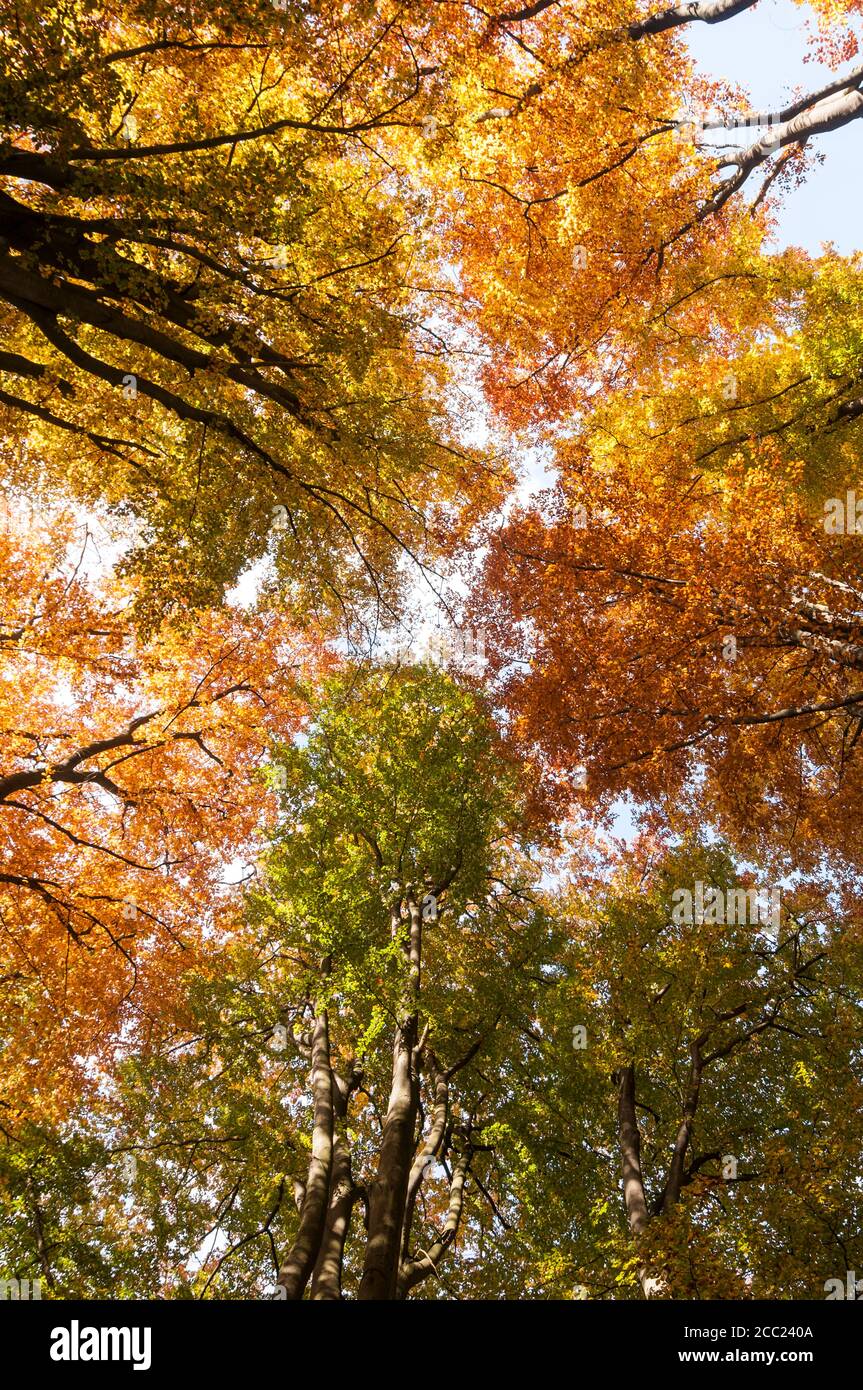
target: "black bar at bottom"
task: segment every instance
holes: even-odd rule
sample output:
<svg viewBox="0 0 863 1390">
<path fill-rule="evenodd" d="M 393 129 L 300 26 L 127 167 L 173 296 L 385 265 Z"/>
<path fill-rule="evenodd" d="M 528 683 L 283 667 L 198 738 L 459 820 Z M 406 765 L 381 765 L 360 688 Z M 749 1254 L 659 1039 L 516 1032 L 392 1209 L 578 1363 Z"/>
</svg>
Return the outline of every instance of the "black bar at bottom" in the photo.
<svg viewBox="0 0 863 1390">
<path fill-rule="evenodd" d="M 103 1374 L 166 1377 L 216 1375 L 221 1384 L 234 1374 L 246 1375 L 282 1370 L 292 1384 L 300 1382 L 304 1372 L 325 1374 L 330 1357 L 342 1376 L 350 1373 L 352 1353 L 365 1376 L 376 1362 L 381 1336 L 414 1339 L 423 1359 L 438 1338 L 457 1338 L 459 1366 L 468 1370 L 474 1351 L 486 1380 L 490 1358 L 519 1352 L 531 1361 L 539 1357 L 545 1371 L 604 1369 L 610 1373 L 683 1368 L 690 1380 L 709 1366 L 733 1372 L 739 1367 L 758 1367 L 765 1381 L 792 1368 L 819 1376 L 860 1365 L 863 1300 L 844 1307 L 842 1302 L 570 1302 L 345 1304 L 335 1310 L 328 1304 L 265 1302 L 122 1301 L 118 1302 L 44 1301 L 0 1302 L 0 1326 L 31 1368 L 52 1383 L 101 1380 Z"/>
</svg>

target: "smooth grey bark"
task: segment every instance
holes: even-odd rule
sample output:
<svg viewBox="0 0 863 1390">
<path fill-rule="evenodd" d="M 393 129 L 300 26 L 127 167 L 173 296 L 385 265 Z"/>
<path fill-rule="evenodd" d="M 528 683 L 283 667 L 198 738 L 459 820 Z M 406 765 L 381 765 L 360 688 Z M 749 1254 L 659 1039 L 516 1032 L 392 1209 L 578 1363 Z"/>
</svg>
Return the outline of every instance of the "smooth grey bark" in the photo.
<svg viewBox="0 0 863 1390">
<path fill-rule="evenodd" d="M 713 24 L 730 18 L 754 5 L 757 0 L 691 0 L 691 2 L 670 7 L 631 24 L 628 28 L 629 37 L 636 39 L 697 21 Z M 560 4 L 562 0 L 536 0 L 531 4 L 519 10 L 506 12 L 498 17 L 498 22 L 519 23 L 535 18 L 544 11 Z"/>
<path fill-rule="evenodd" d="M 402 1246 L 402 1261 L 408 1259 L 412 1225 L 416 1201 L 427 1168 L 430 1162 L 438 1153 L 444 1141 L 448 1117 L 449 1085 L 448 1075 L 440 1068 L 433 1053 L 429 1051 L 428 1056 L 434 1079 L 435 1099 L 432 1114 L 432 1124 L 425 1141 L 414 1158 L 410 1172 L 406 1199 Z"/>
<path fill-rule="evenodd" d="M 640 1236 L 648 1225 L 649 1215 L 643 1180 L 640 1146 L 640 1135 L 635 1108 L 635 1072 L 634 1063 L 618 1072 L 618 1116 L 619 1142 L 622 1160 L 624 1199 L 628 1222 L 633 1235 Z"/>
<path fill-rule="evenodd" d="M 397 1286 L 397 1298 L 404 1299 L 413 1287 L 433 1273 L 437 1274 L 437 1265 L 457 1235 L 463 1213 L 465 1184 L 470 1168 L 472 1152 L 468 1147 L 459 1156 L 453 1169 L 447 1215 L 444 1225 L 429 1250 L 420 1252 L 421 1258 L 407 1260 L 401 1265 Z"/>
<path fill-rule="evenodd" d="M 394 1042 L 391 1090 L 384 1124 L 377 1172 L 369 1190 L 369 1226 L 363 1271 L 358 1292 L 359 1300 L 395 1299 L 401 1250 L 401 1240 L 408 1189 L 419 1100 L 419 1089 L 417 1072 L 418 1006 L 421 972 L 422 924 L 421 907 L 410 893 L 407 904 L 411 916 L 407 951 L 408 979 L 402 1003 L 403 1012 L 397 1025 Z M 393 918 L 393 931 L 400 930 L 400 918 Z"/>
<path fill-rule="evenodd" d="M 334 1112 L 327 1011 L 322 1008 L 316 1015 L 312 1038 L 312 1082 L 314 1101 L 312 1152 L 300 1214 L 299 1231 L 279 1275 L 278 1284 L 286 1290 L 286 1300 L 301 1300 L 316 1261 L 325 1229 L 333 1155 Z"/>
<path fill-rule="evenodd" d="M 635 1107 L 636 1097 L 635 1072 L 634 1063 L 617 1073 L 618 1099 L 619 1140 L 622 1158 L 625 1209 L 631 1232 L 636 1239 L 642 1236 L 651 1220 L 646 1198 L 641 1161 L 640 1134 Z M 663 1280 L 651 1274 L 643 1265 L 638 1272 L 640 1285 L 645 1298 L 661 1296 L 665 1287 Z"/>
<path fill-rule="evenodd" d="M 413 1055 L 416 1042 L 416 1015 L 412 1015 L 397 1029 L 393 1058 L 392 1086 L 384 1126 L 377 1174 L 371 1185 L 369 1197 L 369 1231 L 363 1270 L 357 1297 L 363 1301 L 395 1298 L 402 1230 L 418 1104 L 418 1094 Z"/>
<path fill-rule="evenodd" d="M 853 83 L 837 93 L 820 100 L 813 96 L 797 104 L 798 114 L 785 121 L 773 122 L 767 134 L 736 155 L 727 155 L 717 163 L 717 169 L 730 167 L 737 171 L 720 183 L 713 196 L 704 206 L 699 214 L 700 220 L 720 209 L 730 197 L 742 187 L 754 169 L 763 164 L 780 150 L 794 146 L 801 147 L 812 137 L 838 129 L 863 115 L 863 94 L 857 85 L 861 79 L 856 75 Z M 756 124 L 757 116 L 752 116 L 749 120 Z M 740 121 L 729 124 L 741 125 Z"/>
<path fill-rule="evenodd" d="M 631 24 L 628 29 L 629 37 L 636 40 L 642 37 L 660 33 L 677 27 L 695 22 L 714 24 L 727 20 L 752 7 L 757 0 L 690 0 L 690 2 L 673 6 Z"/>
<path fill-rule="evenodd" d="M 324 1231 L 312 1278 L 310 1297 L 313 1301 L 340 1300 L 342 1296 L 341 1278 L 345 1244 L 348 1236 L 354 1204 L 361 1194 L 353 1179 L 350 1146 L 345 1135 L 337 1132 L 334 1138 L 328 1204 Z M 351 1094 L 361 1080 L 361 1069 L 355 1065 L 347 1080 L 333 1071 L 333 1096 L 335 1123 L 337 1128 L 343 1125 L 346 1119 Z"/>
<path fill-rule="evenodd" d="M 325 1227 L 312 1278 L 310 1297 L 313 1301 L 338 1300 L 342 1298 L 341 1276 L 345 1244 L 348 1236 L 353 1208 L 358 1192 L 352 1177 L 350 1148 L 340 1135 L 334 1139 L 330 1192 Z"/>
</svg>

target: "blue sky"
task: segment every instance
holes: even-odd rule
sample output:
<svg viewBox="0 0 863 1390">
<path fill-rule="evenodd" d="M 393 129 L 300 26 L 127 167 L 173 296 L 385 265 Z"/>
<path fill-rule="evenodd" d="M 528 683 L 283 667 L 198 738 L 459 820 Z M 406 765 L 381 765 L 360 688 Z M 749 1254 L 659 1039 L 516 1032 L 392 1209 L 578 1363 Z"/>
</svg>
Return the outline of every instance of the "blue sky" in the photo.
<svg viewBox="0 0 863 1390">
<path fill-rule="evenodd" d="M 798 89 L 805 91 L 817 89 L 850 64 L 833 70 L 815 61 L 803 62 L 811 34 L 808 23 L 812 12 L 807 5 L 796 5 L 790 0 L 762 0 L 754 9 L 715 26 L 694 23 L 688 30 L 689 49 L 703 73 L 737 82 L 749 94 L 753 108 L 775 110 Z M 798 245 L 816 255 L 828 241 L 843 255 L 863 247 L 863 122 L 857 122 L 812 141 L 812 148 L 825 155 L 824 165 L 812 167 L 803 186 L 784 195 L 778 245 Z"/>
</svg>

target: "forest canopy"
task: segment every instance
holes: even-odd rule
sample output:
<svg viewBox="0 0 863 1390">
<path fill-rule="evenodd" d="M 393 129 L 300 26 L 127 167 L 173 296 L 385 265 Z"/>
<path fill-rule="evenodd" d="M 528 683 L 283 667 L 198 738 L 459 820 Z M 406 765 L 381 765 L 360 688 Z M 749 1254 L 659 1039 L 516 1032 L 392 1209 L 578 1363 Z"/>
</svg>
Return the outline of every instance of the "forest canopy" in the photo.
<svg viewBox="0 0 863 1390">
<path fill-rule="evenodd" d="M 863 848 L 863 253 L 804 249 L 779 238 L 786 201 L 813 176 L 834 133 L 863 117 L 860 0 L 807 5 L 807 56 L 823 75 L 756 110 L 735 82 L 701 70 L 689 46 L 693 28 L 745 32 L 755 1 L 416 1 L 0 0 L 0 1210 L 0 1273 L 58 1299 L 494 1300 L 821 1299 L 863 1263 Z"/>
</svg>

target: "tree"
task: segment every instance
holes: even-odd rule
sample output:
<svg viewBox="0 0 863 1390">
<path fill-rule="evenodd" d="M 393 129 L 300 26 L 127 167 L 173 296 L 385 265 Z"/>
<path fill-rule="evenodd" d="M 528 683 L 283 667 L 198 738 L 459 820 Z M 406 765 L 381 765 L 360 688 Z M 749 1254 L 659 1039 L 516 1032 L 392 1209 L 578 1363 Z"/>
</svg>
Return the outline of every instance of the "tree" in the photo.
<svg viewBox="0 0 863 1390">
<path fill-rule="evenodd" d="M 256 773 L 273 734 L 288 735 L 301 720 L 302 700 L 287 678 L 291 664 L 311 674 L 320 658 L 316 643 L 301 641 L 278 615 L 244 619 L 229 612 L 202 616 L 193 634 L 166 630 L 150 642 L 138 642 L 128 619 L 132 595 L 119 582 L 88 577 L 93 539 L 67 516 L 58 516 L 39 538 L 9 520 L 0 532 L 4 623 L 0 638 L 0 828 L 2 832 L 0 980 L 9 1028 L 4 1053 L 2 1098 L 9 1126 L 57 1117 L 80 1087 L 92 1098 L 121 1038 L 145 1038 L 155 1016 L 167 1009 L 177 981 L 223 916 L 229 863 L 250 851 L 275 807 Z"/>
<path fill-rule="evenodd" d="M 725 287 L 725 309 L 713 336 L 699 340 L 704 311 L 693 295 L 660 315 L 666 342 L 658 361 L 627 386 L 596 404 L 575 438 L 560 441 L 555 453 L 558 484 L 529 508 L 516 511 L 493 541 L 470 620 L 483 627 L 520 748 L 571 788 L 586 780 L 588 799 L 605 808 L 624 791 L 679 823 L 694 811 L 719 824 L 757 859 L 769 844 L 785 843 L 799 868 L 816 865 L 826 846 L 836 853 L 835 871 L 856 864 L 861 627 L 855 499 L 861 449 L 858 370 L 859 326 L 854 311 L 856 271 L 828 257 L 811 265 L 792 255 L 779 261 L 750 263 L 754 295 L 771 294 L 754 342 L 749 293 Z"/>
<path fill-rule="evenodd" d="M 855 1176 L 859 1143 L 861 946 L 852 922 L 837 916 L 822 885 L 800 883 L 788 892 L 746 873 L 719 843 L 705 848 L 692 841 L 673 850 L 645 842 L 600 878 L 579 868 L 565 909 L 573 928 L 565 978 L 539 1017 L 537 1032 L 550 1041 L 575 1027 L 571 1066 L 558 1087 L 558 1136 L 581 1133 L 586 1095 L 591 1113 L 588 1132 L 594 1170 L 592 1202 L 580 1201 L 581 1229 L 559 1252 L 565 1275 L 593 1295 L 693 1298 L 824 1297 L 825 1280 L 859 1262 L 859 1205 Z M 760 907 L 755 911 L 756 890 L 767 888 Z"/>
<path fill-rule="evenodd" d="M 139 567 L 148 579 L 141 610 L 149 617 L 190 601 L 208 604 L 275 544 L 283 581 L 295 586 L 296 610 L 344 611 L 369 598 L 391 605 L 398 557 L 434 551 L 435 527 L 459 530 L 454 511 L 475 505 L 476 459 L 456 443 L 446 417 L 443 356 L 424 350 L 414 322 L 426 288 L 417 195 L 369 151 L 366 138 L 403 120 L 425 77 L 395 16 L 379 23 L 371 6 L 352 8 L 352 19 L 308 5 L 208 6 L 206 17 L 168 5 L 130 3 L 108 14 L 85 5 L 7 6 L 10 62 L 3 90 L 0 300 L 8 349 L 1 358 L 3 423 L 19 468 L 139 518 Z M 479 474 L 494 498 L 491 473 Z"/>
<path fill-rule="evenodd" d="M 519 781 L 480 702 L 425 667 L 351 672 L 327 689 L 302 742 L 274 750 L 275 766 L 284 770 L 283 821 L 250 902 L 251 917 L 186 974 L 182 998 L 150 1033 L 148 1049 L 124 1050 L 112 1105 L 84 1126 L 94 1144 L 137 1157 L 135 1236 L 115 1232 L 111 1265 L 140 1286 L 164 1280 L 166 1291 L 261 1297 L 270 1251 L 283 1298 L 339 1299 L 345 1284 L 360 1298 L 404 1298 L 430 1282 L 432 1297 L 460 1241 L 498 1219 L 493 1193 L 511 1160 L 506 1139 L 514 1100 L 508 1080 L 531 1009 L 535 963 L 547 948 L 549 927 L 528 891 L 537 871 L 519 842 Z M 66 1224 L 95 1251 L 109 1238 L 86 1211 Z M 124 1251 L 130 1237 L 137 1247 L 138 1273 L 131 1276 Z M 200 1273 L 178 1251 L 202 1251 Z M 357 1205 L 367 1213 L 365 1231 L 352 1218 Z M 50 1231 L 62 1255 L 65 1233 Z M 300 1209 L 288 1210 L 292 1186 Z"/>
<path fill-rule="evenodd" d="M 5 1010 L 0 1157 L 4 1266 L 62 1296 L 286 1299 L 819 1297 L 859 1261 L 860 1037 L 859 748 L 863 722 L 863 594 L 856 574 L 863 336 L 857 259 L 771 252 L 767 238 L 783 190 L 805 176 L 812 142 L 863 111 L 855 47 L 822 0 L 820 42 L 838 77 L 774 113 L 748 113 L 731 87 L 694 73 L 684 43 L 688 24 L 746 23 L 752 0 L 705 0 L 688 6 L 424 3 L 172 6 L 8 3 L 0 97 L 0 460 L 9 502 L 36 510 L 4 532 L 0 658 L 0 988 Z M 402 620 L 413 567 L 468 585 L 463 617 L 483 631 L 490 685 L 393 658 L 349 662 L 344 647 Z M 510 491 L 525 449 L 556 472 L 549 490 L 520 506 Z M 107 519 L 116 564 L 96 567 L 79 508 Z M 625 796 L 644 831 L 626 851 L 608 833 Z M 244 611 L 229 587 L 258 561 L 260 606 Z M 697 132 L 759 130 L 717 157 Z M 776 916 L 757 907 L 765 883 L 776 895 Z"/>
<path fill-rule="evenodd" d="M 0 292 L 6 339 L 0 405 L 17 478 L 30 471 L 88 501 L 102 499 L 141 522 L 134 562 L 147 580 L 141 610 L 150 617 L 187 602 L 210 603 L 246 568 L 273 549 L 296 607 L 346 616 L 370 599 L 391 610 L 397 594 L 397 560 L 447 555 L 500 500 L 507 468 L 457 442 L 468 422 L 455 366 L 479 350 L 487 397 L 510 420 L 536 419 L 624 367 L 655 299 L 695 257 L 759 232 L 730 204 L 704 228 L 712 197 L 710 168 L 677 137 L 679 121 L 656 117 L 656 105 L 706 100 L 711 88 L 691 76 L 676 40 L 661 36 L 694 14 L 633 20 L 628 5 L 582 16 L 561 5 L 510 18 L 507 8 L 481 15 L 471 6 L 357 6 L 209 7 L 206 15 L 131 0 L 110 16 L 83 6 L 9 6 L 9 70 L 4 83 Z M 595 92 L 611 89 L 607 124 L 595 121 Z"/>
</svg>

